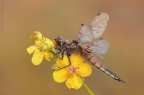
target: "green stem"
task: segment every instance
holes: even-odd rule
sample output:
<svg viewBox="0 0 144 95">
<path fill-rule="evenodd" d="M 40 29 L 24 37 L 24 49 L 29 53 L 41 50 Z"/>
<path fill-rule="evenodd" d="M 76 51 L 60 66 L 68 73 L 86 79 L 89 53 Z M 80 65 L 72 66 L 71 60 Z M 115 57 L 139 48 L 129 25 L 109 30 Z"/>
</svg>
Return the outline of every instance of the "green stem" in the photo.
<svg viewBox="0 0 144 95">
<path fill-rule="evenodd" d="M 84 82 L 83 84 L 84 88 L 88 91 L 90 95 L 95 95 L 88 87 Z"/>
</svg>

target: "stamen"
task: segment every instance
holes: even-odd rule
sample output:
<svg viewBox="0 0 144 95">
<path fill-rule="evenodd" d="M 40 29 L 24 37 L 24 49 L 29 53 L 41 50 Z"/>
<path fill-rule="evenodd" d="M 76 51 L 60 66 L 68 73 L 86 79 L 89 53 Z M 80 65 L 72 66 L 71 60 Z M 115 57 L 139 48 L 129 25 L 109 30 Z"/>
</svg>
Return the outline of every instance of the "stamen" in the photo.
<svg viewBox="0 0 144 95">
<path fill-rule="evenodd" d="M 69 66 L 68 70 L 70 74 L 76 74 L 77 70 L 78 69 L 72 66 Z"/>
</svg>

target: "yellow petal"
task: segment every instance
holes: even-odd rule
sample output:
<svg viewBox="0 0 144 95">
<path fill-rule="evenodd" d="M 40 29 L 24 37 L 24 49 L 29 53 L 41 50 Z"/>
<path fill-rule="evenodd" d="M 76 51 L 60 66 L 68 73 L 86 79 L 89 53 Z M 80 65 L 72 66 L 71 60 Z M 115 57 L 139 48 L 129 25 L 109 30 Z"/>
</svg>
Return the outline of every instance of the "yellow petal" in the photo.
<svg viewBox="0 0 144 95">
<path fill-rule="evenodd" d="M 33 42 L 41 39 L 42 38 L 42 34 L 38 31 L 34 31 L 34 32 L 30 37 L 30 38 Z"/>
<path fill-rule="evenodd" d="M 41 39 L 42 38 L 42 34 L 38 31 L 34 31 L 34 35 L 38 37 L 38 39 Z"/>
<path fill-rule="evenodd" d="M 70 58 L 72 65 L 72 66 L 77 67 L 85 60 L 78 54 L 72 54 Z"/>
<path fill-rule="evenodd" d="M 46 38 L 46 42 L 50 48 L 54 47 L 54 44 L 50 39 Z"/>
<path fill-rule="evenodd" d="M 55 63 L 52 67 L 52 71 L 53 70 L 55 71 L 59 69 L 58 65 L 56 64 Z"/>
<path fill-rule="evenodd" d="M 43 52 L 39 51 L 40 50 L 35 50 L 35 51 L 32 58 L 32 63 L 35 65 L 39 65 L 42 61 L 44 56 Z"/>
<path fill-rule="evenodd" d="M 36 40 L 35 42 L 36 46 L 42 45 L 43 44 L 41 40 Z"/>
<path fill-rule="evenodd" d="M 30 54 L 31 54 L 35 51 L 37 47 L 35 46 L 31 46 L 27 48 L 27 52 Z"/>
<path fill-rule="evenodd" d="M 56 63 L 60 68 L 61 66 L 61 68 L 66 66 L 70 64 L 68 59 L 66 55 L 64 55 L 63 60 L 59 59 L 59 57 L 56 61 Z"/>
<path fill-rule="evenodd" d="M 92 72 L 91 66 L 90 65 L 86 63 L 83 63 L 79 65 L 79 69 L 77 69 L 78 74 L 82 77 L 90 76 Z"/>
<path fill-rule="evenodd" d="M 80 77 L 75 75 L 76 76 L 70 77 L 68 78 L 66 82 L 66 86 L 70 89 L 71 88 L 75 89 L 79 89 L 82 85 L 82 81 Z"/>
<path fill-rule="evenodd" d="M 51 61 L 50 56 L 50 52 L 44 52 L 45 58 L 46 60 Z"/>
<path fill-rule="evenodd" d="M 50 61 L 55 59 L 55 57 L 53 53 L 49 52 L 44 52 L 45 58 L 47 61 Z"/>
<path fill-rule="evenodd" d="M 65 69 L 58 70 L 53 72 L 53 77 L 56 82 L 61 83 L 65 81 L 68 77 L 68 72 L 67 68 L 63 68 Z"/>
</svg>

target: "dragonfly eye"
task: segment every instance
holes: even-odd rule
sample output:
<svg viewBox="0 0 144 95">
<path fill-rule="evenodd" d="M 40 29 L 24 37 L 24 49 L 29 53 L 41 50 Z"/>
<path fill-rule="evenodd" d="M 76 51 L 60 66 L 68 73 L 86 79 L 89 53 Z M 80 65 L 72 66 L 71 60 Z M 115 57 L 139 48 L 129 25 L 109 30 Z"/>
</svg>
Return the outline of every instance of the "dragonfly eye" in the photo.
<svg viewBox="0 0 144 95">
<path fill-rule="evenodd" d="M 53 40 L 55 40 L 55 44 L 57 48 L 58 47 L 62 46 L 63 42 L 64 42 L 62 37 L 58 37 Z"/>
</svg>

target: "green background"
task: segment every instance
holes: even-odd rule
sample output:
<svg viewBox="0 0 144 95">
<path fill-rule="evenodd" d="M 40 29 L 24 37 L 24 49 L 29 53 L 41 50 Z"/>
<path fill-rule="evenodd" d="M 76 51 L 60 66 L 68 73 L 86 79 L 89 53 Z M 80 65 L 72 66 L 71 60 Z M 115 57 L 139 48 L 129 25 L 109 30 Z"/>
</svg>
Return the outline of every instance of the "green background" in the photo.
<svg viewBox="0 0 144 95">
<path fill-rule="evenodd" d="M 116 81 L 104 74 L 104 73 L 93 67 L 93 74 L 89 77 L 85 78 L 85 82 L 93 92 L 97 95 L 144 95 L 144 0 L 3 0 L 3 4 L 0 5 L 1 9 L 1 18 L 0 45 L 0 95 L 88 95 L 87 91 L 83 87 L 78 90 L 68 89 L 65 85 L 65 83 L 61 84 L 55 82 L 52 77 L 52 73 L 51 66 L 55 63 L 51 62 L 47 62 L 45 59 L 40 66 L 35 66 L 31 63 L 31 59 L 32 55 L 30 55 L 26 52 L 26 48 L 32 44 L 29 38 L 30 35 L 36 30 L 40 31 L 43 35 L 51 39 L 52 39 L 58 36 L 62 36 L 67 39 L 74 39 L 79 31 L 81 23 L 84 23 L 88 25 L 98 12 L 105 12 L 109 14 L 110 18 L 107 29 L 103 35 L 104 38 L 109 41 L 110 45 L 108 52 L 101 61 L 107 67 L 113 71 L 121 77 L 126 82 L 125 84 Z"/>
</svg>

